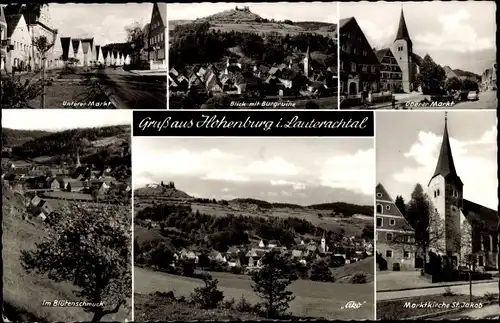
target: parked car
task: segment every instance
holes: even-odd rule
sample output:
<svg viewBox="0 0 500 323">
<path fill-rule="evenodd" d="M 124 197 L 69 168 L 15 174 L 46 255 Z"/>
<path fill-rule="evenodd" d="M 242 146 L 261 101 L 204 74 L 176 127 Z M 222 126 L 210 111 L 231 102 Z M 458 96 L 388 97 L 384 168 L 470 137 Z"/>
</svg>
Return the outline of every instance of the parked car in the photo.
<svg viewBox="0 0 500 323">
<path fill-rule="evenodd" d="M 469 91 L 467 97 L 468 100 L 474 100 L 472 101 L 479 100 L 479 95 L 477 91 Z"/>
</svg>

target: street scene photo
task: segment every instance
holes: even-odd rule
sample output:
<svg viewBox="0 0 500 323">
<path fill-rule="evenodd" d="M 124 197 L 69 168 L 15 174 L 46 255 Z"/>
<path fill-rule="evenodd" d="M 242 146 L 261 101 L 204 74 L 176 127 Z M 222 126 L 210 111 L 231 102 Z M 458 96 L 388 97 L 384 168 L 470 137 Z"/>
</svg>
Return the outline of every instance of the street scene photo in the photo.
<svg viewBox="0 0 500 323">
<path fill-rule="evenodd" d="M 337 44 L 338 2 L 281 3 L 212 3 L 168 4 L 169 46 L 169 71 L 168 76 L 169 98 L 169 109 L 338 109 L 338 48 Z"/>
<path fill-rule="evenodd" d="M 467 1 L 391 2 L 362 2 L 341 3 L 339 7 L 340 51 L 340 109 L 437 109 L 441 108 L 464 109 L 497 109 L 497 94 L 496 77 L 497 73 L 496 50 L 496 3 L 488 1 Z"/>
<path fill-rule="evenodd" d="M 374 319 L 374 258 L 373 254 L 375 157 L 372 138 L 148 138 L 134 137 L 134 164 L 134 320 L 138 322 L 164 320 L 183 321 L 206 320 L 217 321 L 240 320 L 264 320 L 335 319 L 339 320 Z"/>
<path fill-rule="evenodd" d="M 378 184 L 376 188 L 376 257 L 377 319 L 388 320 L 415 319 L 455 319 L 460 318 L 477 319 L 500 318 L 499 284 L 499 234 L 497 162 L 497 134 L 496 111 L 423 111 L 398 113 L 383 111 L 377 113 L 376 136 L 376 159 Z"/>
<path fill-rule="evenodd" d="M 132 319 L 132 238 L 130 125 L 131 111 L 93 110 L 37 110 L 15 109 L 2 111 L 2 196 L 3 322 L 73 322 L 124 321 Z"/>
<path fill-rule="evenodd" d="M 0 5 L 1 65 L 0 73 L 1 81 L 0 102 L 2 109 L 45 109 L 167 109 L 167 63 L 165 55 L 166 33 L 166 3 L 89 4 L 29 3 Z"/>
</svg>

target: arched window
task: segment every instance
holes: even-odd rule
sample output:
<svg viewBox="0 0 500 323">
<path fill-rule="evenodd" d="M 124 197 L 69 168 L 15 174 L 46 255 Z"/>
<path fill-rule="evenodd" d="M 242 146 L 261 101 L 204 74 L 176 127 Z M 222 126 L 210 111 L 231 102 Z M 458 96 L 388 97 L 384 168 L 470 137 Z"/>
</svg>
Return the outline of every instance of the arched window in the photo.
<svg viewBox="0 0 500 323">
<path fill-rule="evenodd" d="M 379 213 L 383 213 L 383 209 L 382 205 L 378 204 L 377 204 L 376 208 L 376 212 Z"/>
</svg>

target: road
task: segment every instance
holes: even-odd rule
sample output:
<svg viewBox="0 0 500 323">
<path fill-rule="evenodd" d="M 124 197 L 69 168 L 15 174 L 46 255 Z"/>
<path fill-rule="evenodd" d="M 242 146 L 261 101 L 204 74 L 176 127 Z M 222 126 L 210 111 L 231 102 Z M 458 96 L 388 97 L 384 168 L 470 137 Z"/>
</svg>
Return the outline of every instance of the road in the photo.
<svg viewBox="0 0 500 323">
<path fill-rule="evenodd" d="M 462 294 L 469 295 L 469 285 L 458 285 L 460 286 L 443 287 L 427 288 L 407 290 L 398 291 L 390 292 L 377 292 L 377 300 L 386 300 L 420 296 L 441 294 L 445 292 L 447 288 L 450 288 L 453 293 L 458 294 Z M 484 296 L 485 293 L 498 293 L 498 283 L 496 280 L 495 282 L 481 283 L 472 285 L 472 291 L 473 295 L 478 296 Z"/>
<path fill-rule="evenodd" d="M 116 104 L 118 109 L 167 109 L 167 99 L 166 76 L 144 75 L 140 75 L 125 71 L 121 68 L 114 69 L 108 68 L 95 70 L 95 75 L 99 80 L 99 82 L 103 87 L 107 95 L 110 95 L 112 99 Z"/>
</svg>

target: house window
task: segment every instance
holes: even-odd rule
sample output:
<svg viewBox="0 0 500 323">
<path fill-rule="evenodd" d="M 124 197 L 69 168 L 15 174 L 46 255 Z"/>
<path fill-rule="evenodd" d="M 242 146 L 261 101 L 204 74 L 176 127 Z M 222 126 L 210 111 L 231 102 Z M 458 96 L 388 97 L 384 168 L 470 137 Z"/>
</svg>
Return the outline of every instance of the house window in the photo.
<svg viewBox="0 0 500 323">
<path fill-rule="evenodd" d="M 433 192 L 434 198 L 438 197 L 437 196 L 436 191 Z"/>
<path fill-rule="evenodd" d="M 395 219 L 390 219 L 390 225 L 393 226 L 395 225 Z"/>
<path fill-rule="evenodd" d="M 363 50 L 363 56 L 367 56 L 367 51 L 365 50 Z"/>
<path fill-rule="evenodd" d="M 353 53 L 356 54 L 357 54 L 357 50 L 358 49 L 354 48 Z"/>
<path fill-rule="evenodd" d="M 349 38 L 350 40 L 351 36 L 350 33 L 347 33 L 347 38 Z"/>
<path fill-rule="evenodd" d="M 344 70 L 343 61 L 340 61 L 340 69 L 343 70 Z"/>
<path fill-rule="evenodd" d="M 390 205 L 386 205 L 386 210 L 390 210 Z"/>
<path fill-rule="evenodd" d="M 377 223 L 376 221 L 377 228 L 378 227 L 382 226 L 383 223 L 383 219 L 379 217 L 377 217 L 376 219 Z"/>
<path fill-rule="evenodd" d="M 412 242 L 411 241 L 410 236 L 406 235 L 403 237 L 403 241 L 406 243 Z"/>
<path fill-rule="evenodd" d="M 346 49 L 345 45 L 342 45 L 341 47 L 342 51 L 344 51 L 345 53 Z"/>
<path fill-rule="evenodd" d="M 376 67 L 375 66 L 371 66 L 371 72 L 374 73 L 376 72 Z"/>
<path fill-rule="evenodd" d="M 376 195 L 379 199 L 380 197 L 381 199 L 382 195 L 381 193 L 377 193 Z"/>
<path fill-rule="evenodd" d="M 392 250 L 386 250 L 386 256 L 387 258 L 391 258 L 393 254 Z"/>
<path fill-rule="evenodd" d="M 378 204 L 377 204 L 376 208 L 376 212 L 381 214 L 383 213 L 383 209 L 382 205 Z"/>
<path fill-rule="evenodd" d="M 391 233 L 386 233 L 386 240 L 388 241 L 392 241 L 393 239 L 393 234 Z"/>
<path fill-rule="evenodd" d="M 367 65 L 363 64 L 362 67 L 362 71 L 365 72 L 367 71 Z"/>
<path fill-rule="evenodd" d="M 440 196 L 440 190 L 438 188 L 437 192 L 437 196 Z"/>
<path fill-rule="evenodd" d="M 404 251 L 404 258 L 410 258 L 410 253 L 408 251 Z"/>
<path fill-rule="evenodd" d="M 352 72 L 356 72 L 356 64 L 355 63 L 351 63 L 351 70 Z"/>
</svg>

